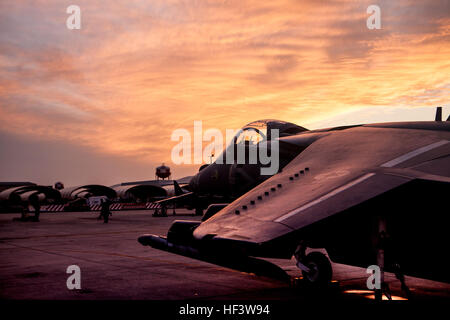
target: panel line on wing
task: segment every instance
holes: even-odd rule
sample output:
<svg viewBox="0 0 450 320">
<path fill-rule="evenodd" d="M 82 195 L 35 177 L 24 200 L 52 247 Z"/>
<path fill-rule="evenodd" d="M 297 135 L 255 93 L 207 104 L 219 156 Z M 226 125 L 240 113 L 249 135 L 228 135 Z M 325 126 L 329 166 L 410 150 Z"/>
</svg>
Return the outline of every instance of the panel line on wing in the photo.
<svg viewBox="0 0 450 320">
<path fill-rule="evenodd" d="M 286 214 L 276 219 L 275 222 L 281 222 L 319 203 L 340 193 L 362 182 L 375 175 L 375 173 L 368 173 L 346 184 L 339 187 L 325 195 L 298 208 L 293 210 Z"/>
<path fill-rule="evenodd" d="M 392 167 L 412 158 L 416 156 L 431 150 L 446 144 L 450 142 L 450 141 L 446 140 L 442 140 L 426 146 L 425 146 L 405 154 L 401 156 L 387 162 L 381 165 L 381 167 Z"/>
</svg>

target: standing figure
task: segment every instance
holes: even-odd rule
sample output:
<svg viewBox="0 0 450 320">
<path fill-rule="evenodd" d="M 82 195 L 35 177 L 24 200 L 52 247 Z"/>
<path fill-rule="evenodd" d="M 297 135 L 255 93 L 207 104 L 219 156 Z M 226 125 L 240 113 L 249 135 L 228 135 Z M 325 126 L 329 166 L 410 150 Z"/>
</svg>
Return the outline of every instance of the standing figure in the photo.
<svg viewBox="0 0 450 320">
<path fill-rule="evenodd" d="M 109 217 L 111 214 L 110 209 L 109 211 L 110 203 L 109 199 L 104 199 L 102 200 L 101 211 L 101 216 L 103 216 L 104 222 L 104 223 L 108 223 L 109 219 Z"/>
</svg>

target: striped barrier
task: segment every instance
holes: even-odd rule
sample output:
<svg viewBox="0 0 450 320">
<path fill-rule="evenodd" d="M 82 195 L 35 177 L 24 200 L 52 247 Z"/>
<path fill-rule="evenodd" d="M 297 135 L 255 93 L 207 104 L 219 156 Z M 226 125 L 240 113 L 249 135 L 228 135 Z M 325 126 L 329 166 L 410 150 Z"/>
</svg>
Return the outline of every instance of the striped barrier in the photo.
<svg viewBox="0 0 450 320">
<path fill-rule="evenodd" d="M 157 209 L 162 206 L 158 203 L 148 202 L 143 204 L 129 203 L 112 203 L 109 209 L 112 211 L 127 210 L 150 209 Z M 63 212 L 68 205 L 66 204 L 52 204 L 50 205 L 44 205 L 40 207 L 40 212 Z M 101 205 L 90 205 L 90 211 L 101 211 Z M 31 212 L 35 212 L 34 208 L 30 207 L 29 210 Z"/>
<path fill-rule="evenodd" d="M 146 209 L 156 209 L 161 207 L 161 204 L 157 203 L 149 202 L 151 203 L 146 203 Z"/>
<path fill-rule="evenodd" d="M 66 205 L 64 204 L 53 204 L 51 205 L 44 205 L 40 207 L 40 211 L 43 212 L 63 212 Z M 34 212 L 36 210 L 32 207 L 30 207 L 29 210 L 30 212 Z"/>
<path fill-rule="evenodd" d="M 90 211 L 100 211 L 101 209 L 101 205 L 94 205 L 90 206 Z"/>
<path fill-rule="evenodd" d="M 159 208 L 162 206 L 160 204 L 151 202 L 148 202 L 143 204 L 131 203 L 114 203 L 110 205 L 109 210 L 113 211 L 124 210 L 128 210 L 149 209 L 154 209 Z M 91 212 L 92 211 L 100 211 L 101 209 L 101 205 L 94 205 L 90 207 Z"/>
<path fill-rule="evenodd" d="M 121 210 L 123 205 L 122 203 L 114 203 L 110 205 L 110 210 Z"/>
<path fill-rule="evenodd" d="M 110 205 L 109 210 L 115 210 L 113 211 L 121 210 L 123 205 L 122 203 L 114 203 Z M 102 207 L 102 205 L 92 205 L 90 208 L 91 211 L 100 211 Z"/>
<path fill-rule="evenodd" d="M 122 210 L 131 210 L 146 209 L 146 203 L 124 203 L 122 207 Z"/>
</svg>

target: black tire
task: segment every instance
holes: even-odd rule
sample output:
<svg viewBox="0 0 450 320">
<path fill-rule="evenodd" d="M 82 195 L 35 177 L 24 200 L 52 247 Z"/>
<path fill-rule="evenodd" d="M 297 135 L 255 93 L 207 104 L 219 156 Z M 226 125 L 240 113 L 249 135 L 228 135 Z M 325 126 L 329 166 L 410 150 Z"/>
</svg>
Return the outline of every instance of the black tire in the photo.
<svg viewBox="0 0 450 320">
<path fill-rule="evenodd" d="M 312 252 L 306 256 L 303 261 L 304 266 L 305 265 L 312 270 L 307 273 L 302 271 L 303 276 L 306 281 L 312 285 L 317 286 L 327 286 L 331 282 L 332 276 L 332 268 L 329 259 L 323 254 L 319 252 Z"/>
</svg>

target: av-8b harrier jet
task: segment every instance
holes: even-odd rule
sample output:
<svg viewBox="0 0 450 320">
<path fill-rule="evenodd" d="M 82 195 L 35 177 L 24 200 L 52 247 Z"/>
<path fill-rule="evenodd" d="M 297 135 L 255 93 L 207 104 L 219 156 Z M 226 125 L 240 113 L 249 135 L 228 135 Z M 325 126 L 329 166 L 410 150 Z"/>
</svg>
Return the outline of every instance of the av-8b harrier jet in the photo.
<svg viewBox="0 0 450 320">
<path fill-rule="evenodd" d="M 441 121 L 441 109 L 437 108 L 436 121 L 383 123 L 358 125 L 300 132 L 279 138 L 279 140 L 297 147 L 298 152 L 281 170 L 202 222 L 186 221 L 175 221 L 166 236 L 144 235 L 139 238 L 139 243 L 159 249 L 231 267 L 246 265 L 254 257 L 281 258 L 289 259 L 294 255 L 306 281 L 314 285 L 324 285 L 332 279 L 332 268 L 327 256 L 316 251 L 306 255 L 306 248 L 324 248 L 333 262 L 362 267 L 377 265 L 381 270 L 381 287 L 377 287 L 376 296 L 380 298 L 384 287 L 383 271 L 394 272 L 402 283 L 402 287 L 409 292 L 402 275 L 407 275 L 450 283 L 448 251 L 450 237 L 448 199 L 450 192 L 450 121 Z"/>
</svg>

